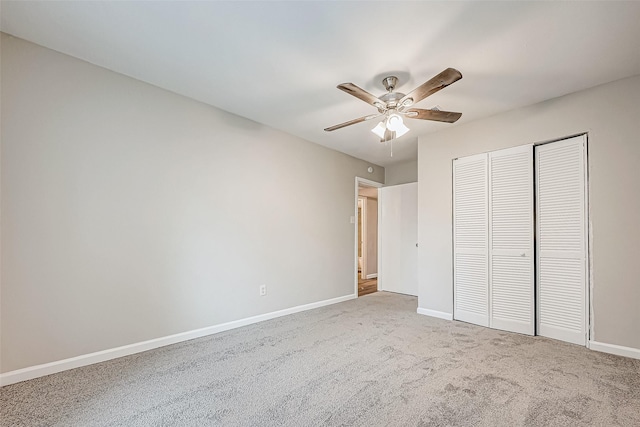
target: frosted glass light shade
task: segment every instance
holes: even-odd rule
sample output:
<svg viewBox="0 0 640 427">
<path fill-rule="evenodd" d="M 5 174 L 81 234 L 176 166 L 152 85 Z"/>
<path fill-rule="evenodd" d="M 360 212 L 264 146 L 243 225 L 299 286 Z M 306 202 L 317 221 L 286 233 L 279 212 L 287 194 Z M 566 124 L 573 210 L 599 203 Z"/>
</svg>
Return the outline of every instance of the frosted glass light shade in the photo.
<svg viewBox="0 0 640 427">
<path fill-rule="evenodd" d="M 392 131 L 396 131 L 401 127 L 399 126 L 403 126 L 403 120 L 399 115 L 395 114 L 391 114 L 388 118 L 386 123 L 386 127 L 390 130 Z"/>
<path fill-rule="evenodd" d="M 396 136 L 397 139 L 407 133 L 410 129 L 403 124 L 401 123 L 397 130 L 395 130 Z"/>
<path fill-rule="evenodd" d="M 379 138 L 384 139 L 384 137 L 386 129 L 384 122 L 380 121 L 372 130 L 372 132 L 378 136 Z"/>
<path fill-rule="evenodd" d="M 387 120 L 386 127 L 391 131 L 395 132 L 395 137 L 398 138 L 407 133 L 410 129 L 404 125 L 402 117 L 396 114 L 391 114 Z"/>
</svg>

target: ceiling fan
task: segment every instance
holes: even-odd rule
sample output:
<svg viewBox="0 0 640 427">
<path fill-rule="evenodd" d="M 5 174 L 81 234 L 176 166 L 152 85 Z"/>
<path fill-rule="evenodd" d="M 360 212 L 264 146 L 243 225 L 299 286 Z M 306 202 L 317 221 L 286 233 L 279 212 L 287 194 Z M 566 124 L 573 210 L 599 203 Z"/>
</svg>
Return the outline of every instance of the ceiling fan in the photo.
<svg viewBox="0 0 640 427">
<path fill-rule="evenodd" d="M 368 103 L 378 109 L 378 113 L 365 116 L 323 129 L 328 132 L 362 122 L 380 117 L 386 118 L 371 130 L 379 136 L 382 142 L 390 141 L 403 135 L 410 130 L 404 124 L 403 117 L 452 123 L 458 120 L 462 114 L 454 112 L 442 111 L 436 108 L 428 109 L 410 108 L 415 104 L 429 96 L 448 86 L 462 78 L 462 74 L 457 70 L 449 67 L 406 95 L 402 93 L 394 91 L 398 79 L 394 76 L 385 77 L 382 82 L 387 91 L 383 96 L 376 97 L 352 83 L 339 84 L 337 88 Z"/>
</svg>

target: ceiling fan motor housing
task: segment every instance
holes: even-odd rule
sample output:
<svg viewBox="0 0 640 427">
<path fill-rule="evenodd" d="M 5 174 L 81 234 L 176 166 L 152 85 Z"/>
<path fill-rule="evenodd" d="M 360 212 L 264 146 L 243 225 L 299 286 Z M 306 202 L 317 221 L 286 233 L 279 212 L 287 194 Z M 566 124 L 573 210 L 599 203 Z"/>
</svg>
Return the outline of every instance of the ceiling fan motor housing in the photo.
<svg viewBox="0 0 640 427">
<path fill-rule="evenodd" d="M 398 78 L 395 76 L 389 76 L 384 78 L 382 82 L 385 88 L 388 92 L 392 92 L 394 89 L 397 83 Z"/>
<path fill-rule="evenodd" d="M 389 109 L 394 109 L 398 106 L 398 102 L 406 95 L 399 92 L 390 92 L 379 97 L 379 99 L 385 103 L 385 107 L 382 112 Z"/>
<path fill-rule="evenodd" d="M 398 78 L 395 76 L 388 76 L 381 81 L 388 92 L 378 98 L 385 103 L 385 108 L 378 107 L 380 113 L 384 113 L 385 110 L 394 109 L 401 107 L 408 107 L 413 103 L 413 99 L 406 99 L 400 106 L 399 101 L 405 97 L 405 94 L 398 92 L 393 92 L 397 84 Z"/>
</svg>

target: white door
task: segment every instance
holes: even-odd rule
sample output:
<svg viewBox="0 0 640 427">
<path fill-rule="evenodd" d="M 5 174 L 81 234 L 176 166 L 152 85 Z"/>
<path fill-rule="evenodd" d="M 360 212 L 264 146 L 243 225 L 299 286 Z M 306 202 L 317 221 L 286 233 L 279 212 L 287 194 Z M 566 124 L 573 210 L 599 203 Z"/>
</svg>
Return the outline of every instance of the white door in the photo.
<svg viewBox="0 0 640 427">
<path fill-rule="evenodd" d="M 379 213 L 379 245 L 378 288 L 382 290 L 417 296 L 418 292 L 417 261 L 417 183 L 405 184 L 380 188 L 378 195 Z"/>
<path fill-rule="evenodd" d="M 538 314 L 537 319 L 539 335 L 562 340 L 577 344 L 586 345 L 587 333 L 586 321 L 587 317 L 587 286 L 586 169 L 585 136 L 579 136 L 562 141 L 536 146 L 537 240 L 538 265 L 537 270 L 538 293 L 537 306 Z"/>
<path fill-rule="evenodd" d="M 453 188 L 454 284 L 454 319 L 485 326 L 489 326 L 488 273 L 488 169 L 487 162 L 489 156 L 486 153 L 453 160 Z"/>
<path fill-rule="evenodd" d="M 534 218 L 533 147 L 529 145 L 489 153 L 489 307 L 490 327 L 498 329 L 532 335 L 535 333 L 534 312 Z"/>
</svg>

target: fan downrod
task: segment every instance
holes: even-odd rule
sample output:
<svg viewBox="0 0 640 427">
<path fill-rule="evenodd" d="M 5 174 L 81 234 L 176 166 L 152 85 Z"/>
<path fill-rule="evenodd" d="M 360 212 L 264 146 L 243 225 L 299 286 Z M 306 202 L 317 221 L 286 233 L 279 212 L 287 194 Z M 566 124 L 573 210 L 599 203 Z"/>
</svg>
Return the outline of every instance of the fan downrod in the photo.
<svg viewBox="0 0 640 427">
<path fill-rule="evenodd" d="M 398 79 L 396 76 L 388 76 L 383 79 L 382 82 L 385 88 L 389 93 L 393 92 L 394 89 L 397 83 Z"/>
</svg>

